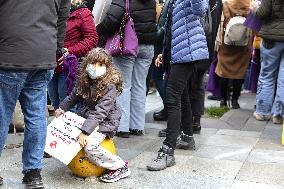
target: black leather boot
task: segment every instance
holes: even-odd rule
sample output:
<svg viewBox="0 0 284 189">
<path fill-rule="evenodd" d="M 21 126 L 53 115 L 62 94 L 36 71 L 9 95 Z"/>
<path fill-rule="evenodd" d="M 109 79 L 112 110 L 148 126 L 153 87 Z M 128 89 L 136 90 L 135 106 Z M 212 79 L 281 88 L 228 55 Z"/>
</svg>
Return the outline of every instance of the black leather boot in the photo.
<svg viewBox="0 0 284 189">
<path fill-rule="evenodd" d="M 154 120 L 157 121 L 167 121 L 167 112 L 165 108 L 164 109 L 158 112 L 155 112 L 153 115 Z"/>
</svg>

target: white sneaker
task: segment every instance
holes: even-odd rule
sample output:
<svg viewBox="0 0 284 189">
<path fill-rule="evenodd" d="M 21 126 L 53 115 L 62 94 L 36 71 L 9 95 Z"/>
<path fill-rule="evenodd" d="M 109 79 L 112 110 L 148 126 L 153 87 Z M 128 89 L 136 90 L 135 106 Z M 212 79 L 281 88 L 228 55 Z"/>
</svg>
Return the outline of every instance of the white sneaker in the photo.
<svg viewBox="0 0 284 189">
<path fill-rule="evenodd" d="M 254 118 L 259 121 L 266 121 L 270 120 L 270 116 L 265 116 L 261 115 L 256 112 L 254 112 L 253 115 Z"/>
<path fill-rule="evenodd" d="M 272 120 L 274 124 L 283 124 L 283 118 L 281 116 L 277 115 L 278 116 L 273 116 L 273 120 Z"/>
</svg>

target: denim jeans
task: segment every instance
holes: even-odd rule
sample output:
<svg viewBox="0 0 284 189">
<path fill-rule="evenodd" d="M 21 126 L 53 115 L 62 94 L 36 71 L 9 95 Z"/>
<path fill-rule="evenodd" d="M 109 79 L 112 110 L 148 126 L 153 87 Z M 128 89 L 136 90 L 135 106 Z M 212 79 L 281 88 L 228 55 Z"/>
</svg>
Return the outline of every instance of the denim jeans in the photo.
<svg viewBox="0 0 284 189">
<path fill-rule="evenodd" d="M 188 105 L 182 105 L 183 102 L 181 101 L 182 97 L 187 100 L 185 102 L 190 105 L 189 100 L 188 94 L 184 93 L 185 91 L 188 92 L 188 82 L 192 80 L 194 69 L 196 62 L 190 62 L 192 63 L 176 64 L 171 65 L 171 68 L 168 80 L 166 91 L 166 102 L 168 114 L 167 131 L 166 138 L 163 143 L 171 148 L 175 148 L 178 135 L 179 135 L 181 123 L 181 108 L 183 108 L 183 113 L 191 113 L 191 107 L 188 107 Z M 191 134 L 188 132 L 192 132 L 191 123 L 191 118 L 192 120 L 191 114 L 187 116 L 183 116 L 183 123 L 181 131 L 185 131 L 186 134 Z M 184 107 L 189 111 L 185 111 Z"/>
<path fill-rule="evenodd" d="M 137 57 L 113 57 L 113 62 L 115 66 L 119 69 L 122 74 L 123 80 L 123 91 L 117 100 L 122 112 L 122 116 L 120 121 L 120 125 L 117 131 L 129 132 L 129 129 L 133 129 L 144 130 L 145 120 L 145 113 L 146 91 L 146 77 L 154 55 L 154 47 L 151 45 L 139 45 L 138 53 Z"/>
<path fill-rule="evenodd" d="M 146 95 L 148 92 L 150 87 L 150 83 L 151 79 L 154 81 L 158 92 L 160 96 L 163 101 L 164 105 L 165 103 L 165 86 L 164 75 L 165 71 L 164 66 L 159 67 L 159 68 L 155 66 L 155 60 L 153 60 L 148 73 L 146 87 L 147 85 L 147 91 Z"/>
<path fill-rule="evenodd" d="M 65 99 L 67 95 L 66 74 L 60 74 L 54 73 L 51 81 L 49 82 L 48 87 L 48 94 L 50 98 L 52 105 L 55 109 L 59 108 L 59 104 Z"/>
<path fill-rule="evenodd" d="M 284 117 L 284 42 L 274 42 L 273 47 L 269 49 L 264 47 L 262 42 L 261 47 L 261 69 L 259 78 L 258 83 L 256 99 L 257 104 L 256 105 L 256 112 L 259 114 L 264 116 L 277 115 Z M 276 95 L 275 93 L 276 90 Z"/>
<path fill-rule="evenodd" d="M 20 102 L 24 116 L 25 126 L 22 157 L 23 167 L 23 172 L 32 169 L 42 169 L 42 159 L 45 145 L 46 135 L 46 91 L 47 85 L 52 76 L 52 71 L 48 70 L 21 71 L 9 70 L 4 70 L 0 69 L 0 118 L 0 155 L 2 152 L 8 132 L 9 126 L 17 100 Z"/>
</svg>

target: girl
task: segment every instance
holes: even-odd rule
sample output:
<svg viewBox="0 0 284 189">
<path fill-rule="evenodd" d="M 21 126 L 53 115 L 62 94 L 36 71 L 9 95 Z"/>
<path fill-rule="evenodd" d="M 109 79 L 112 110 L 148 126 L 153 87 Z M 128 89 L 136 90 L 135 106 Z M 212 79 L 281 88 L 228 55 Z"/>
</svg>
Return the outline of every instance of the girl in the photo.
<svg viewBox="0 0 284 189">
<path fill-rule="evenodd" d="M 120 73 L 112 66 L 111 56 L 104 50 L 100 48 L 97 48 L 90 51 L 86 58 L 86 60 L 81 66 L 75 88 L 69 96 L 65 98 L 56 111 L 56 117 L 58 117 L 65 112 L 69 110 L 77 104 L 78 104 L 77 114 L 85 118 L 86 119 L 81 129 L 82 133 L 78 136 L 78 141 L 82 147 L 84 147 L 86 153 L 91 161 L 96 164 L 109 170 L 109 171 L 99 179 L 105 182 L 115 182 L 130 175 L 130 171 L 128 167 L 128 163 L 123 161 L 120 157 L 114 155 L 100 146 L 100 144 L 106 137 L 110 138 L 114 136 L 116 130 L 119 125 L 121 114 L 116 102 L 116 97 L 122 93 L 122 82 Z M 98 132 L 96 132 L 89 137 L 88 136 L 94 131 L 96 127 L 99 127 Z"/>
</svg>

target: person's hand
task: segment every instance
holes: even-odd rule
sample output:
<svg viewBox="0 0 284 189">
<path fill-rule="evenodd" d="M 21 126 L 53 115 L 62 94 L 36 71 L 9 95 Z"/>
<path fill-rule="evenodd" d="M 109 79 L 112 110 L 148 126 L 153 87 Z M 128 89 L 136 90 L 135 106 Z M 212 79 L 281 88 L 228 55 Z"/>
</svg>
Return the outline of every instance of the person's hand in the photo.
<svg viewBox="0 0 284 189">
<path fill-rule="evenodd" d="M 260 6 L 260 2 L 259 1 L 255 1 L 255 0 L 251 2 L 250 6 L 250 10 L 254 10 L 258 8 Z"/>
<path fill-rule="evenodd" d="M 64 55 L 68 55 L 69 53 L 68 49 L 67 48 L 63 48 L 65 52 L 64 51 L 62 55 L 58 60 L 58 65 L 62 65 L 64 63 L 63 59 L 64 61 Z"/>
<path fill-rule="evenodd" d="M 162 58 L 162 54 L 159 54 L 156 59 L 155 61 L 155 65 L 156 67 L 160 67 L 160 66 L 162 63 L 163 59 Z"/>
<path fill-rule="evenodd" d="M 86 146 L 89 140 L 87 135 L 83 134 L 85 133 L 80 133 L 80 135 L 78 137 L 78 141 L 80 145 L 82 148 Z"/>
<path fill-rule="evenodd" d="M 55 112 L 55 116 L 56 118 L 60 117 L 63 113 L 60 109 L 57 109 Z"/>
</svg>

